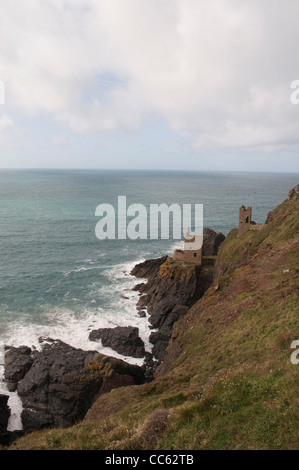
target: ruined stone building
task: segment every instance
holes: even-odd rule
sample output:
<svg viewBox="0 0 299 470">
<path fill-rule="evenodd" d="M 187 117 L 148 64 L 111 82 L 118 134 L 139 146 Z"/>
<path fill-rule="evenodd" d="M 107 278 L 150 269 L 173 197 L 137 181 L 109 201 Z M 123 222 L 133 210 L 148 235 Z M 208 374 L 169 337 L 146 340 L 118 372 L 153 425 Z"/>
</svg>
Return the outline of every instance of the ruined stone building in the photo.
<svg viewBox="0 0 299 470">
<path fill-rule="evenodd" d="M 265 226 L 262 224 L 257 224 L 253 221 L 252 220 L 252 207 L 250 206 L 246 208 L 246 207 L 242 205 L 239 210 L 239 222 L 238 237 L 242 236 L 245 233 L 249 230 L 253 230 L 257 231 L 262 229 Z"/>
<path fill-rule="evenodd" d="M 202 259 L 203 235 L 190 235 L 190 229 L 189 226 L 185 235 L 184 244 L 184 250 L 178 250 L 180 249 L 175 250 L 173 259 L 176 261 L 181 261 L 194 264 L 201 265 L 202 263 Z"/>
</svg>

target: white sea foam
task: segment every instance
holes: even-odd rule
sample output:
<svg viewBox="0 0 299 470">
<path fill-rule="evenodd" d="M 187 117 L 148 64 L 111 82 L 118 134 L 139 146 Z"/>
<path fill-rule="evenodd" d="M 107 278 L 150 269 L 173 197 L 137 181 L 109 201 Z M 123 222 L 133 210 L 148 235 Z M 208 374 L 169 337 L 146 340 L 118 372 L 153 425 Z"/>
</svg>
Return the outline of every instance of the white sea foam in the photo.
<svg viewBox="0 0 299 470">
<path fill-rule="evenodd" d="M 166 253 L 170 256 L 172 256 L 175 250 L 178 249 L 183 249 L 184 247 L 184 241 L 178 240 L 172 245 L 171 246 L 169 250 L 169 253 Z"/>
<path fill-rule="evenodd" d="M 66 271 L 62 274 L 66 277 L 73 273 L 76 273 L 88 271 L 95 270 L 99 269 L 100 266 L 88 267 L 84 266 L 80 266 L 76 268 L 68 271 Z M 92 263 L 95 264 L 97 263 Z"/>
<path fill-rule="evenodd" d="M 5 344 L 17 347 L 25 345 L 40 350 L 42 345 L 39 338 L 47 338 L 58 339 L 76 348 L 87 350 L 96 350 L 101 353 L 124 360 L 130 364 L 142 365 L 144 358 L 134 358 L 121 355 L 109 348 L 104 348 L 100 342 L 93 342 L 89 340 L 89 335 L 92 330 L 103 328 L 112 328 L 118 326 L 131 326 L 139 328 L 139 334 L 145 344 L 145 349 L 151 352 L 152 346 L 149 340 L 149 336 L 152 331 L 149 327 L 148 318 L 140 318 L 136 306 L 140 295 L 131 289 L 143 280 L 131 276 L 130 273 L 134 266 L 143 260 L 108 267 L 102 274 L 108 279 L 111 287 L 110 298 L 104 311 L 103 307 L 85 308 L 79 313 L 67 308 L 49 308 L 38 323 L 32 321 L 32 316 L 25 315 L 7 324 L 6 330 L 1 337 Z M 20 399 L 16 393 L 8 393 L 5 389 L 5 385 L 2 381 L 3 394 L 9 394 L 9 405 L 13 411 L 9 424 L 10 430 L 21 429 L 21 421 L 20 417 L 22 408 Z M 95 283 L 90 292 L 91 302 L 96 302 L 95 298 L 107 297 L 107 286 L 100 286 Z"/>
<path fill-rule="evenodd" d="M 9 392 L 7 389 L 6 384 L 4 380 L 4 367 L 0 365 L 0 394 L 3 394 L 9 397 L 8 403 L 11 413 L 8 424 L 7 430 L 9 431 L 22 430 L 23 428 L 21 418 L 22 407 L 22 403 L 17 393 L 18 392 Z"/>
</svg>

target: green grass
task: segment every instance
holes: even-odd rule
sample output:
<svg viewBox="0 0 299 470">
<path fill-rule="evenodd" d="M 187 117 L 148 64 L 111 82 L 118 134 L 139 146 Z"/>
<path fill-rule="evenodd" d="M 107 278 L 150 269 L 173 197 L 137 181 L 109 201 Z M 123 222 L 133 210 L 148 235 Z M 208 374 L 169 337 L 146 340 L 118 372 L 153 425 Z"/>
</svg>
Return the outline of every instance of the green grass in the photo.
<svg viewBox="0 0 299 470">
<path fill-rule="evenodd" d="M 159 449 L 178 449 L 180 445 L 185 449 L 287 449 L 295 449 L 298 444 L 299 437 L 297 427 L 298 410 L 296 381 L 292 373 L 282 364 L 284 368 L 274 372 L 261 375 L 250 371 L 243 370 L 236 374 L 227 375 L 214 386 L 207 396 L 186 404 L 178 411 L 177 417 L 167 435 L 159 443 Z M 294 391 L 291 395 L 290 390 Z"/>
</svg>

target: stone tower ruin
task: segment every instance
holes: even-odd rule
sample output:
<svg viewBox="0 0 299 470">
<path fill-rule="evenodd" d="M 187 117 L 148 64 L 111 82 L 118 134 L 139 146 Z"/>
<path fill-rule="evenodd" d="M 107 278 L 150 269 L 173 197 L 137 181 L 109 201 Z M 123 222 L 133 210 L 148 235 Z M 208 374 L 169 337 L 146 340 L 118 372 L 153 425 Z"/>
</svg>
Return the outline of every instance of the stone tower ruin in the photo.
<svg viewBox="0 0 299 470">
<path fill-rule="evenodd" d="M 250 206 L 246 208 L 246 207 L 242 205 L 239 210 L 239 220 L 238 237 L 242 236 L 245 233 L 249 230 L 253 230 L 257 231 L 263 228 L 265 226 L 260 224 L 256 224 L 252 219 L 252 207 Z"/>
</svg>

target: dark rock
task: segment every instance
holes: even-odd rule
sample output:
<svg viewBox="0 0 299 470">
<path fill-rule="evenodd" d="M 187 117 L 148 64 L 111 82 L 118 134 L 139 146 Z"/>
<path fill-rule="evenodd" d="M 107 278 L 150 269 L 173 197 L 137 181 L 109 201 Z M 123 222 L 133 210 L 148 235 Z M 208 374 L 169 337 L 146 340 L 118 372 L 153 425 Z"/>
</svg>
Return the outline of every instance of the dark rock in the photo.
<svg viewBox="0 0 299 470">
<path fill-rule="evenodd" d="M 151 333 L 149 340 L 154 345 L 153 352 L 154 356 L 157 360 L 162 361 L 164 357 L 169 341 L 171 337 L 174 324 L 181 318 L 185 315 L 188 310 L 188 306 L 176 305 L 166 317 L 161 327 L 158 331 Z"/>
<path fill-rule="evenodd" d="M 153 353 L 155 359 L 162 361 L 164 357 L 167 346 L 172 334 L 174 324 L 184 316 L 188 310 L 204 293 L 209 288 L 213 281 L 213 267 L 208 272 L 207 267 L 203 267 L 196 265 L 178 262 L 168 257 L 165 257 L 154 260 L 148 260 L 135 266 L 131 273 L 137 277 L 147 279 L 147 281 L 139 285 L 141 295 L 136 309 L 146 309 L 149 318 L 150 328 L 159 330 L 150 334 L 150 342 L 154 344 Z M 217 251 L 220 244 L 225 237 L 211 230 L 206 231 L 206 245 L 208 252 L 214 255 Z"/>
<path fill-rule="evenodd" d="M 101 394 L 121 386 L 144 383 L 144 370 L 137 366 L 133 366 L 120 360 L 102 355 L 95 351 L 85 351 L 74 348 L 60 341 L 53 341 L 49 344 L 45 344 L 35 358 L 32 366 L 18 385 L 17 389 L 23 405 L 22 419 L 25 432 L 51 427 L 63 427 L 70 426 L 82 419 L 96 398 Z"/>
<path fill-rule="evenodd" d="M 11 411 L 8 405 L 8 401 L 9 397 L 5 395 L 0 395 L 0 446 L 8 446 L 17 439 L 23 435 L 23 431 L 17 431 L 11 432 L 7 431 L 8 422 L 11 414 Z"/>
<path fill-rule="evenodd" d="M 138 310 L 138 316 L 141 318 L 146 318 L 146 312 L 144 310 L 140 310 L 139 312 Z"/>
<path fill-rule="evenodd" d="M 136 277 L 139 278 L 147 278 L 153 274 L 153 272 L 154 272 L 158 273 L 160 266 L 165 263 L 169 256 L 165 256 L 157 259 L 150 259 L 136 265 L 131 272 L 131 275 Z"/>
<path fill-rule="evenodd" d="M 225 236 L 221 233 L 217 233 L 213 230 L 208 228 L 204 228 L 203 233 L 203 256 L 213 256 L 217 255 L 219 247 L 224 240 L 225 240 Z"/>
<path fill-rule="evenodd" d="M 22 412 L 22 420 L 24 428 L 27 432 L 32 432 L 36 430 L 41 430 L 53 427 L 58 425 L 59 426 L 68 425 L 68 423 L 66 422 L 55 421 L 55 416 L 51 414 L 48 414 L 43 411 L 39 411 L 35 409 L 31 408 L 25 408 Z"/>
<path fill-rule="evenodd" d="M 171 328 L 174 324 L 176 322 L 183 317 L 184 317 L 187 312 L 189 308 L 189 307 L 182 305 L 175 305 L 170 314 L 168 315 L 163 324 L 165 326 L 171 326 Z"/>
<path fill-rule="evenodd" d="M 146 294 L 144 295 L 142 295 L 139 300 L 137 304 L 137 308 L 144 309 L 148 303 L 150 299 L 150 295 Z"/>
<path fill-rule="evenodd" d="M 11 413 L 8 405 L 8 401 L 9 397 L 6 395 L 2 395 L 1 393 L 0 398 L 0 433 L 6 432 L 7 430 L 8 421 Z"/>
<path fill-rule="evenodd" d="M 151 333 L 149 340 L 150 340 L 151 344 L 156 345 L 158 341 L 163 341 L 167 342 L 170 340 L 172 332 L 172 329 L 170 328 L 166 328 L 162 327 L 161 330 Z"/>
<path fill-rule="evenodd" d="M 148 260 L 136 266 L 131 272 L 138 277 L 147 277 L 147 283 L 142 283 L 142 294 L 139 300 L 137 307 L 143 309 L 146 307 L 149 318 L 150 328 L 154 329 L 158 329 L 158 332 L 153 332 L 150 337 L 150 341 L 155 345 L 153 352 L 155 358 L 161 360 L 171 336 L 173 325 L 177 321 L 186 313 L 188 309 L 201 295 L 201 289 L 198 285 L 199 279 L 200 267 L 193 265 L 183 265 L 167 257 L 163 257 L 156 260 Z"/>
<path fill-rule="evenodd" d="M 145 379 L 146 382 L 151 382 L 154 378 L 156 369 L 160 363 L 160 362 L 155 360 L 152 353 L 146 352 L 145 359 L 142 368 L 144 369 Z"/>
<path fill-rule="evenodd" d="M 159 339 L 156 343 L 153 348 L 153 354 L 155 358 L 159 361 L 163 361 L 164 359 L 167 347 L 168 347 L 169 339 L 165 341 L 166 340 L 161 340 Z"/>
<path fill-rule="evenodd" d="M 134 327 L 127 327 L 105 328 L 102 329 L 94 330 L 90 333 L 89 338 L 92 341 L 97 341 L 101 340 L 104 347 L 109 347 L 120 354 L 126 356 L 130 356 L 138 358 L 144 357 L 145 353 L 144 343 L 139 336 L 139 329 Z"/>
<path fill-rule="evenodd" d="M 20 380 L 24 377 L 31 367 L 33 363 L 32 350 L 25 346 L 17 348 L 11 347 L 6 347 L 5 358 L 5 374 L 4 374 L 7 385 L 8 390 L 13 392 L 17 389 L 17 385 Z"/>
<path fill-rule="evenodd" d="M 132 289 L 132 291 L 139 291 L 137 292 L 142 293 L 146 288 L 146 283 L 142 283 L 135 285 Z"/>
<path fill-rule="evenodd" d="M 24 435 L 24 432 L 22 431 L 18 431 L 8 432 L 9 431 L 1 433 L 0 434 L 0 445 L 7 447 L 11 445 L 14 441 L 18 439 Z"/>
<path fill-rule="evenodd" d="M 162 326 L 164 321 L 165 321 L 172 310 L 174 306 L 170 299 L 170 306 L 168 303 L 167 299 L 164 299 L 164 300 L 158 303 L 158 307 L 154 309 L 150 309 L 151 314 L 149 320 L 151 324 L 154 329 L 163 327 Z"/>
</svg>

